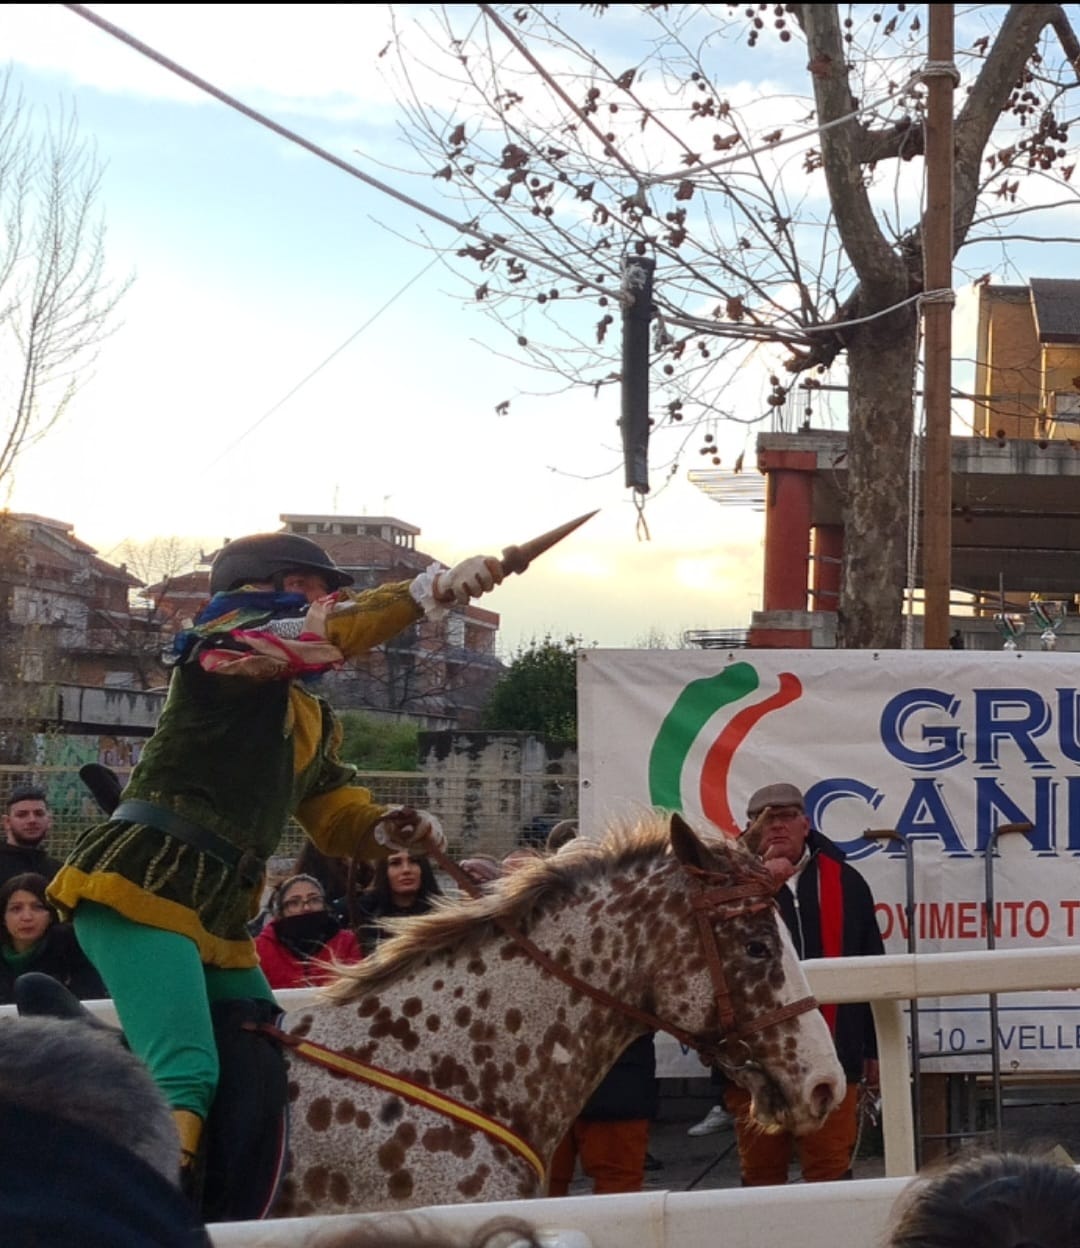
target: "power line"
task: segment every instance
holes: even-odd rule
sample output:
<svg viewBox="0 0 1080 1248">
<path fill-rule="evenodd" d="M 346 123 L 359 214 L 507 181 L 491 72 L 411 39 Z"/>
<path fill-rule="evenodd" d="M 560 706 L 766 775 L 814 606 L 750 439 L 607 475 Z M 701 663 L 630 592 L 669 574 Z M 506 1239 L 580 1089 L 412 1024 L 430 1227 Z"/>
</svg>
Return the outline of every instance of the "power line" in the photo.
<svg viewBox="0 0 1080 1248">
<path fill-rule="evenodd" d="M 67 8 L 149 59 L 248 118 L 379 191 L 452 229 L 578 286 L 590 287 L 605 295 L 612 294 L 609 289 L 548 260 L 520 251 L 501 238 L 488 234 L 469 222 L 460 222 L 383 182 L 253 108 L 202 78 L 81 4 L 65 4 Z"/>
<path fill-rule="evenodd" d="M 438 262 L 440 257 L 436 256 L 395 293 L 352 334 L 297 383 L 279 400 L 246 429 L 215 458 L 206 467 L 211 468 L 217 465 L 243 441 L 277 411 L 337 356 L 349 346 L 412 286 Z"/>
</svg>

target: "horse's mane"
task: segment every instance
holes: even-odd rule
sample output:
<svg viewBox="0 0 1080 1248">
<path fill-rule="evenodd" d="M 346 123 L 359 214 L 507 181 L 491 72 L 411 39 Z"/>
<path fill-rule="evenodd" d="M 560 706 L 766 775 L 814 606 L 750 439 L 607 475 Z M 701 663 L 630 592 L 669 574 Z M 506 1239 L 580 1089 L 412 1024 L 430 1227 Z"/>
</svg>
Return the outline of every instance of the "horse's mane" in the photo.
<svg viewBox="0 0 1080 1248">
<path fill-rule="evenodd" d="M 391 937 L 380 945 L 374 955 L 355 965 L 337 967 L 341 977 L 325 989 L 323 996 L 343 1004 L 369 994 L 406 973 L 431 954 L 450 952 L 484 941 L 494 933 L 497 919 L 525 922 L 542 906 L 572 895 L 592 881 L 626 871 L 643 862 L 665 856 L 670 842 L 670 814 L 653 810 L 636 821 L 614 826 L 600 842 L 579 837 L 554 856 L 536 859 L 497 881 L 491 890 L 476 898 L 456 897 L 440 899 L 432 911 L 424 915 L 385 921 Z M 715 836 L 706 843 L 716 857 L 737 859 L 740 870 L 755 873 L 759 868 L 753 856 L 737 841 Z"/>
</svg>

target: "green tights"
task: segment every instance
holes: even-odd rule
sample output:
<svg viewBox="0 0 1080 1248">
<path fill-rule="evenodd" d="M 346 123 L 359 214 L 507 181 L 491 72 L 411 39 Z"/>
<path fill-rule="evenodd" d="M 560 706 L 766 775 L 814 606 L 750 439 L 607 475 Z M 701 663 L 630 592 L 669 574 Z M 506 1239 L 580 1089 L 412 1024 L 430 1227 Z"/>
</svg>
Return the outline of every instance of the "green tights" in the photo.
<svg viewBox="0 0 1080 1248">
<path fill-rule="evenodd" d="M 130 1048 L 145 1063 L 172 1109 L 185 1109 L 206 1119 L 218 1082 L 219 1069 L 209 1003 L 225 999 L 274 997 L 260 967 L 228 969 L 202 964 L 196 944 L 186 936 L 137 923 L 99 903 L 81 901 L 75 911 L 74 924 L 80 944 L 101 975 L 111 995 Z"/>
</svg>

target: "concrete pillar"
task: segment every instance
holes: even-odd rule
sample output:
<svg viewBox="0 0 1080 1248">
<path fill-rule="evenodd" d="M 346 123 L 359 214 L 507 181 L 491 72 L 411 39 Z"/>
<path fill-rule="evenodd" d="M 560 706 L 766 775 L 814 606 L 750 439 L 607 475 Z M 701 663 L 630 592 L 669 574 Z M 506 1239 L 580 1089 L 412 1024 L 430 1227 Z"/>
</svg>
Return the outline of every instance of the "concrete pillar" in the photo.
<svg viewBox="0 0 1080 1248">
<path fill-rule="evenodd" d="M 805 611 L 807 607 L 807 588 L 813 484 L 818 457 L 812 452 L 771 452 L 759 457 L 759 467 L 766 475 L 766 523 L 764 565 L 763 611 Z"/>
</svg>

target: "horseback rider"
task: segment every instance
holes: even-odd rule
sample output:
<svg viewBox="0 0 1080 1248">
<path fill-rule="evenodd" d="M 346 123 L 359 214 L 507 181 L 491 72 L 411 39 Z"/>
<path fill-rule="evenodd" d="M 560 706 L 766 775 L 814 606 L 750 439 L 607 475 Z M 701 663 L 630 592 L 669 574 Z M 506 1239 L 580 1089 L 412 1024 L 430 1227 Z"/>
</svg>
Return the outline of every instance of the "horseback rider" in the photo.
<svg viewBox="0 0 1080 1248">
<path fill-rule="evenodd" d="M 353 580 L 312 540 L 292 533 L 249 535 L 226 544 L 212 561 L 209 602 L 175 644 L 175 666 L 163 714 L 109 820 L 84 832 L 49 888 L 51 900 L 73 921 L 80 942 L 108 986 L 131 1049 L 144 1060 L 172 1108 L 186 1164 L 193 1162 L 218 1081 L 218 1060 L 211 1023 L 210 1002 L 239 998 L 273 999 L 246 926 L 258 909 L 266 861 L 277 846 L 290 814 L 327 855 L 381 858 L 396 847 L 423 854 L 446 843 L 437 820 L 427 812 L 378 804 L 337 758 L 341 729 L 328 705 L 305 688 L 304 681 L 378 645 L 424 617 L 435 618 L 485 592 L 504 578 L 498 558 L 475 556 L 446 571 L 434 565 L 414 579 L 358 592 L 346 588 Z"/>
</svg>

